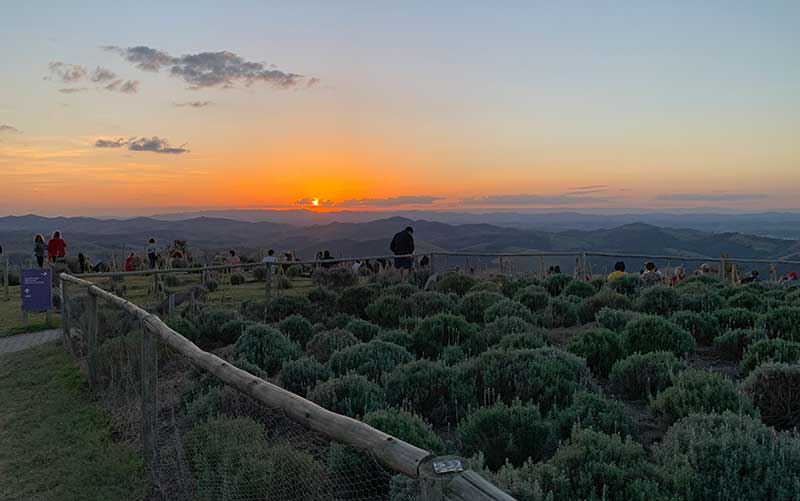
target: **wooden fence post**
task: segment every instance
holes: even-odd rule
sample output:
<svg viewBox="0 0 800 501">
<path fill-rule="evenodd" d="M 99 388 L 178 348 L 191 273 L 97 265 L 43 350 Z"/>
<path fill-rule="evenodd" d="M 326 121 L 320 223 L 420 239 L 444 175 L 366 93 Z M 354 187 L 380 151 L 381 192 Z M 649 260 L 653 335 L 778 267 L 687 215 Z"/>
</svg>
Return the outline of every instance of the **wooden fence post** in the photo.
<svg viewBox="0 0 800 501">
<path fill-rule="evenodd" d="M 587 257 L 586 252 L 582 252 L 581 255 L 581 269 L 582 275 L 581 279 L 582 281 L 586 281 L 590 278 L 588 276 Z"/>
<path fill-rule="evenodd" d="M 9 258 L 8 253 L 5 257 L 4 274 L 5 301 L 10 301 L 9 280 Z"/>
<path fill-rule="evenodd" d="M 435 264 L 435 253 L 431 253 L 429 257 L 430 261 L 430 275 L 434 275 L 436 271 Z"/>
<path fill-rule="evenodd" d="M 97 346 L 98 322 L 97 297 L 89 289 L 88 293 L 87 316 L 87 361 L 89 377 L 89 381 L 92 388 L 96 388 L 97 382 Z"/>
<path fill-rule="evenodd" d="M 726 261 L 723 257 L 723 259 L 720 259 L 720 277 L 722 281 L 725 281 L 726 277 Z"/>
<path fill-rule="evenodd" d="M 158 379 L 158 338 L 142 322 L 141 367 L 141 384 L 142 398 L 141 402 L 142 422 L 142 441 L 145 467 L 149 476 L 154 479 L 158 461 L 157 428 L 158 403 L 157 399 Z"/>
<path fill-rule="evenodd" d="M 510 496 L 486 480 L 477 473 L 468 469 L 467 461 L 456 456 L 440 456 L 426 459 L 420 466 L 419 472 L 421 499 L 436 501 L 447 501 L 451 500 L 468 501 L 514 501 L 514 498 Z M 455 467 L 451 471 L 437 472 L 435 466 L 443 467 Z"/>
<path fill-rule="evenodd" d="M 269 302 L 271 298 L 272 280 L 272 263 L 268 262 L 265 265 L 265 298 L 266 302 Z"/>
<path fill-rule="evenodd" d="M 69 315 L 68 298 L 68 289 L 67 280 L 59 279 L 60 284 L 61 316 L 62 331 L 66 341 L 66 342 L 70 341 L 66 339 L 70 337 L 71 328 Z"/>
</svg>

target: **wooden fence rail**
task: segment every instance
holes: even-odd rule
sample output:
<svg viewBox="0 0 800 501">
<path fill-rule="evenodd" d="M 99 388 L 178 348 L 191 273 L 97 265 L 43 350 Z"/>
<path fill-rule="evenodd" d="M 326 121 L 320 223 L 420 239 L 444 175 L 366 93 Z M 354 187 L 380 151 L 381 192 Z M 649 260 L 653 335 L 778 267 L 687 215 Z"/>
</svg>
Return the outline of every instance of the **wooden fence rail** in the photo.
<svg viewBox="0 0 800 501">
<path fill-rule="evenodd" d="M 424 489 L 432 489 L 442 493 L 440 499 L 487 500 L 514 500 L 475 472 L 468 471 L 432 475 L 430 465 L 438 459 L 428 452 L 352 418 L 332 412 L 308 400 L 241 370 L 222 359 L 201 349 L 179 333 L 171 329 L 157 316 L 124 299 L 102 289 L 92 282 L 63 273 L 59 276 L 63 284 L 72 284 L 86 289 L 90 297 L 103 300 L 131 314 L 141 322 L 144 331 L 142 349 L 142 387 L 143 437 L 146 464 L 152 467 L 158 456 L 154 439 L 156 405 L 157 369 L 157 355 L 156 342 L 163 342 L 197 366 L 209 372 L 224 382 L 269 407 L 282 409 L 287 416 L 334 441 L 366 450 L 388 470 L 421 480 Z M 88 359 L 92 360 L 97 355 L 90 352 L 97 349 L 96 336 L 94 343 L 90 337 Z M 89 319 L 90 330 L 96 328 L 96 324 Z M 97 313 L 90 300 L 89 310 Z M 64 303 L 69 300 L 65 291 Z M 70 332 L 68 324 L 64 332 Z"/>
</svg>

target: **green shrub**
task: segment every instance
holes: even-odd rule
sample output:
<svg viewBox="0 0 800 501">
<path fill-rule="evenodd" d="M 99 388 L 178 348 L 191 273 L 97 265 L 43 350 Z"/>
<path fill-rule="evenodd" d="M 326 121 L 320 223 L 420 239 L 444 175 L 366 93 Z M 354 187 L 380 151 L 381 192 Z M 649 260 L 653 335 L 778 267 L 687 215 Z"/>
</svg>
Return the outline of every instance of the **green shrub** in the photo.
<svg viewBox="0 0 800 501">
<path fill-rule="evenodd" d="M 756 341 L 767 338 L 766 334 L 762 330 L 746 329 L 735 329 L 724 333 L 714 338 L 714 347 L 726 357 L 733 360 L 740 360 L 749 345 Z"/>
<path fill-rule="evenodd" d="M 688 277 L 678 285 L 678 288 L 693 288 L 699 286 L 721 290 L 726 288 L 727 284 L 717 277 L 709 275 L 694 275 Z"/>
<path fill-rule="evenodd" d="M 477 354 L 488 346 L 477 325 L 468 323 L 463 317 L 449 314 L 439 314 L 423 319 L 419 324 L 413 334 L 412 351 L 420 357 L 437 358 L 445 346 L 454 345 L 461 346 L 466 353 Z"/>
<path fill-rule="evenodd" d="M 236 319 L 236 313 L 231 310 L 219 307 L 213 307 L 198 303 L 187 306 L 181 313 L 182 322 L 178 324 L 174 318 L 170 323 L 171 327 L 191 341 L 203 345 L 215 344 L 226 345 L 235 341 L 242 330 L 236 331 L 235 326 L 226 324 Z"/>
<path fill-rule="evenodd" d="M 366 414 L 363 418 L 363 422 L 394 437 L 435 454 L 441 454 L 445 452 L 445 446 L 441 439 L 433 430 L 430 424 L 417 414 L 399 409 L 384 409 Z"/>
<path fill-rule="evenodd" d="M 278 377 L 281 386 L 289 391 L 299 395 L 304 396 L 320 382 L 328 380 L 332 375 L 330 370 L 315 359 L 308 356 L 284 363 Z"/>
<path fill-rule="evenodd" d="M 600 327 L 615 331 L 621 333 L 629 322 L 640 317 L 639 313 L 627 310 L 621 310 L 604 307 L 596 314 L 596 319 Z"/>
<path fill-rule="evenodd" d="M 463 362 L 467 359 L 467 355 L 461 347 L 457 345 L 450 345 L 443 348 L 438 360 L 448 366 L 454 366 L 459 364 Z"/>
<path fill-rule="evenodd" d="M 409 283 L 403 282 L 404 283 L 399 283 L 386 288 L 382 293 L 386 295 L 396 295 L 401 297 L 405 299 L 418 292 L 420 292 L 419 288 Z"/>
<path fill-rule="evenodd" d="M 349 374 L 321 382 L 308 393 L 308 398 L 312 401 L 331 411 L 355 418 L 359 418 L 369 412 L 380 409 L 383 404 L 383 392 L 380 386 L 368 380 L 365 376 L 358 374 Z"/>
<path fill-rule="evenodd" d="M 616 400 L 605 397 L 597 393 L 585 391 L 579 391 L 574 394 L 572 403 L 566 408 L 554 411 L 553 418 L 561 439 L 568 439 L 574 427 L 588 428 L 610 434 L 618 433 L 623 436 L 632 435 L 634 428 L 633 420 L 629 417 L 624 404 Z"/>
<path fill-rule="evenodd" d="M 496 345 L 498 348 L 515 350 L 516 349 L 534 349 L 543 347 L 547 345 L 544 335 L 544 331 L 538 328 L 534 328 L 532 331 L 519 333 L 509 334 L 503 337 Z"/>
<path fill-rule="evenodd" d="M 373 339 L 396 344 L 403 347 L 410 351 L 411 351 L 413 344 L 413 336 L 411 332 L 400 329 L 394 329 L 381 332 Z"/>
<path fill-rule="evenodd" d="M 552 328 L 570 327 L 575 325 L 579 322 L 578 308 L 573 302 L 568 299 L 562 297 L 558 297 L 551 300 L 542 317 L 542 322 L 545 327 Z"/>
<path fill-rule="evenodd" d="M 326 318 L 322 325 L 327 329 L 344 329 L 348 323 L 356 317 L 350 315 L 345 313 L 335 313 L 337 314 L 330 315 Z"/>
<path fill-rule="evenodd" d="M 724 308 L 726 304 L 724 298 L 714 289 L 706 286 L 692 287 L 679 287 L 675 288 L 678 293 L 679 303 L 679 309 L 700 312 L 713 312 Z"/>
<path fill-rule="evenodd" d="M 664 286 L 657 285 L 644 289 L 640 295 L 636 302 L 636 309 L 642 312 L 655 315 L 667 316 L 678 309 L 680 304 L 678 294 L 673 288 Z"/>
<path fill-rule="evenodd" d="M 643 354 L 636 353 L 617 362 L 613 365 L 609 375 L 610 388 L 616 394 L 626 399 L 637 400 L 653 396 L 671 385 L 673 378 L 677 373 L 685 368 L 685 364 L 675 357 L 674 353 L 663 351 L 658 351 Z"/>
<path fill-rule="evenodd" d="M 558 273 L 550 276 L 545 280 L 544 286 L 553 297 L 560 295 L 569 284 L 575 279 L 567 274 Z"/>
<path fill-rule="evenodd" d="M 484 317 L 485 323 L 489 323 L 498 318 L 508 316 L 521 318 L 527 322 L 532 323 L 534 322 L 534 317 L 530 310 L 523 304 L 509 299 L 505 299 L 492 305 L 486 309 Z"/>
<path fill-rule="evenodd" d="M 218 281 L 214 279 L 207 279 L 203 284 L 209 292 L 214 292 L 218 290 L 219 288 L 219 281 Z"/>
<path fill-rule="evenodd" d="M 303 296 L 288 296 L 284 295 L 271 298 L 266 307 L 265 312 L 265 318 L 267 322 L 277 322 L 292 315 L 298 315 L 305 316 L 310 310 L 311 303 L 307 297 Z"/>
<path fill-rule="evenodd" d="M 309 341 L 306 346 L 306 352 L 322 363 L 326 363 L 335 352 L 355 344 L 359 342 L 355 336 L 349 332 L 341 329 L 333 329 L 320 332 L 314 335 Z"/>
<path fill-rule="evenodd" d="M 384 373 L 389 372 L 399 365 L 410 362 L 414 357 L 404 348 L 388 342 L 374 340 L 367 343 L 361 343 L 349 346 L 333 353 L 328 363 L 334 374 L 338 376 L 353 372 L 363 375 L 374 382 L 380 382 Z"/>
<path fill-rule="evenodd" d="M 563 295 L 568 296 L 576 296 L 582 298 L 587 298 L 593 296 L 598 290 L 591 284 L 587 282 L 579 280 L 574 280 L 569 282 L 562 292 Z"/>
<path fill-rule="evenodd" d="M 630 322 L 624 329 L 623 336 L 626 353 L 633 353 L 637 352 L 644 353 L 655 351 L 670 351 L 680 356 L 684 354 L 694 352 L 695 339 L 686 331 L 661 317 L 645 315 Z"/>
<path fill-rule="evenodd" d="M 612 290 L 620 294 L 630 297 L 635 296 L 639 288 L 640 284 L 639 276 L 632 274 L 626 274 L 608 282 L 608 287 Z"/>
<path fill-rule="evenodd" d="M 352 319 L 345 325 L 344 329 L 351 333 L 362 342 L 367 342 L 371 340 L 380 333 L 380 327 L 365 320 L 360 319 Z"/>
<path fill-rule="evenodd" d="M 743 373 L 747 374 L 758 366 L 765 363 L 782 363 L 795 364 L 800 363 L 800 342 L 792 341 L 777 338 L 775 339 L 765 339 L 757 341 L 750 345 L 744 353 L 740 364 L 740 368 Z"/>
<path fill-rule="evenodd" d="M 795 341 L 800 341 L 800 307 L 782 307 L 770 311 L 766 313 L 763 319 L 764 328 L 767 334 L 771 338 L 780 338 Z"/>
<path fill-rule="evenodd" d="M 546 289 L 538 285 L 530 285 L 518 290 L 514 295 L 514 300 L 515 300 L 525 305 L 530 310 L 533 312 L 539 311 L 545 309 L 549 303 L 550 299 L 550 295 Z"/>
<path fill-rule="evenodd" d="M 750 396 L 755 406 L 760 412 L 763 422 L 778 429 L 790 429 L 800 426 L 800 364 L 769 363 L 758 366 L 742 384 L 743 391 Z"/>
<path fill-rule="evenodd" d="M 664 417 L 668 423 L 672 423 L 683 417 L 697 413 L 722 413 L 726 411 L 730 411 L 752 415 L 754 411 L 751 400 L 740 394 L 734 382 L 718 373 L 697 369 L 689 369 L 676 376 L 671 387 L 667 388 L 656 397 L 651 406 L 656 414 Z"/>
<path fill-rule="evenodd" d="M 743 308 L 727 308 L 712 312 L 718 320 L 723 331 L 739 329 L 753 329 L 760 315 Z"/>
<path fill-rule="evenodd" d="M 232 273 L 229 277 L 230 284 L 234 286 L 243 285 L 246 281 L 246 279 L 244 275 L 240 273 Z"/>
<path fill-rule="evenodd" d="M 477 282 L 475 278 L 461 273 L 449 272 L 441 276 L 435 285 L 435 290 L 444 293 L 453 293 L 463 297 Z"/>
<path fill-rule="evenodd" d="M 487 466 L 492 469 L 497 469 L 507 462 L 514 465 L 520 465 L 530 458 L 535 461 L 545 457 L 551 447 L 552 430 L 549 421 L 543 418 L 538 407 L 533 404 L 523 404 L 517 401 L 510 405 L 499 402 L 489 407 L 478 408 L 459 423 L 458 432 L 462 445 L 462 450 L 468 454 L 483 453 Z"/>
<path fill-rule="evenodd" d="M 474 389 L 456 367 L 450 367 L 438 361 L 418 360 L 398 367 L 384 378 L 386 401 L 388 405 L 410 409 L 431 420 L 435 425 L 454 424 L 466 414 L 466 410 L 476 402 Z"/>
<path fill-rule="evenodd" d="M 658 501 L 667 501 L 658 484 L 655 467 L 648 461 L 647 454 L 641 445 L 628 438 L 624 439 L 617 435 L 609 435 L 589 429 L 576 429 L 569 440 L 563 443 L 549 461 L 539 463 L 527 462 L 519 470 L 506 465 L 499 475 L 498 483 L 519 500 L 551 500 Z"/>
<path fill-rule="evenodd" d="M 495 280 L 478 280 L 474 286 L 470 289 L 468 293 L 473 292 L 489 292 L 500 293 L 502 296 L 502 289 L 500 284 Z"/>
<path fill-rule="evenodd" d="M 336 301 L 337 309 L 341 312 L 362 318 L 366 318 L 366 309 L 370 303 L 376 298 L 376 292 L 373 287 L 363 286 L 354 286 L 343 289 L 340 293 Z"/>
<path fill-rule="evenodd" d="M 283 362 L 299 358 L 301 351 L 299 346 L 276 329 L 259 324 L 255 324 L 248 327 L 235 343 L 233 352 L 236 358 L 241 357 L 263 369 L 270 376 L 274 375 L 281 369 Z"/>
<path fill-rule="evenodd" d="M 671 315 L 670 321 L 674 324 L 690 333 L 698 344 L 704 345 L 708 345 L 712 344 L 714 339 L 721 334 L 721 328 L 719 322 L 715 316 L 709 313 L 701 313 L 690 311 L 678 311 Z"/>
<path fill-rule="evenodd" d="M 554 406 L 563 406 L 569 403 L 574 392 L 591 385 L 591 377 L 584 360 L 571 353 L 553 347 L 545 347 L 532 350 L 490 350 L 464 363 L 464 377 L 470 379 L 476 392 L 476 399 L 488 403 L 500 400 L 509 404 L 518 398 L 524 403 L 531 402 L 538 404 L 543 411 L 547 412 Z"/>
<path fill-rule="evenodd" d="M 483 323 L 486 310 L 494 304 L 504 299 L 502 295 L 496 292 L 484 291 L 474 291 L 466 294 L 461 300 L 458 307 L 458 311 L 467 321 L 475 323 Z"/>
<path fill-rule="evenodd" d="M 314 331 L 311 322 L 301 315 L 294 314 L 287 317 L 278 324 L 278 329 L 291 340 L 296 342 L 301 346 L 305 346 L 314 334 Z"/>
<path fill-rule="evenodd" d="M 452 313 L 456 308 L 454 301 L 448 295 L 438 292 L 420 291 L 410 296 L 405 303 L 405 312 L 408 316 L 422 318 L 441 313 Z"/>
<path fill-rule="evenodd" d="M 690 501 L 710 499 L 720 500 L 769 499 L 780 500 L 797 499 L 800 495 L 800 483 L 797 479 L 797 472 L 800 468 L 800 443 L 796 437 L 788 435 L 777 435 L 755 418 L 727 412 L 721 415 L 693 415 L 679 421 L 668 430 L 660 445 L 656 446 L 654 456 L 659 468 L 663 484 L 677 499 L 685 499 Z"/>
<path fill-rule="evenodd" d="M 584 299 L 579 309 L 579 315 L 581 323 L 587 323 L 595 321 L 597 313 L 604 308 L 610 308 L 620 310 L 630 310 L 632 307 L 632 301 L 626 296 L 609 289 L 603 289 L 591 297 Z"/>
<path fill-rule="evenodd" d="M 167 274 L 162 276 L 162 280 L 165 286 L 173 288 L 180 286 L 181 282 L 179 276 L 175 274 Z"/>
<path fill-rule="evenodd" d="M 727 298 L 728 306 L 734 308 L 744 308 L 752 311 L 761 313 L 766 310 L 766 302 L 762 299 L 763 291 L 761 294 L 757 294 L 751 290 L 742 290 Z"/>
<path fill-rule="evenodd" d="M 315 285 L 332 288 L 342 288 L 352 286 L 356 284 L 358 280 L 356 273 L 348 266 L 338 266 L 330 268 L 324 268 L 320 267 L 314 269 L 311 275 L 312 280 Z"/>
<path fill-rule="evenodd" d="M 195 499 L 208 500 L 232 500 L 252 497 L 253 492 L 269 493 L 269 499 L 287 499 L 293 496 L 318 500 L 322 497 L 324 473 L 321 467 L 309 454 L 284 446 L 271 446 L 266 442 L 262 425 L 246 417 L 215 417 L 197 425 L 184 436 L 184 450 L 195 484 Z M 306 478 L 314 478 L 315 482 L 308 482 Z"/>
<path fill-rule="evenodd" d="M 385 327 L 398 327 L 400 320 L 404 313 L 405 306 L 405 302 L 400 296 L 390 295 L 381 295 L 367 306 L 366 311 L 367 318 L 371 321 Z"/>
<path fill-rule="evenodd" d="M 499 317 L 486 324 L 483 329 L 483 336 L 489 345 L 494 345 L 500 342 L 506 335 L 536 331 L 540 329 L 534 326 L 530 323 L 518 317 L 512 316 L 507 316 L 503 317 Z"/>
<path fill-rule="evenodd" d="M 570 341 L 567 350 L 586 359 L 587 364 L 596 375 L 606 377 L 614 364 L 625 356 L 622 334 L 607 329 L 599 328 L 581 332 L 575 335 Z"/>
<path fill-rule="evenodd" d="M 315 287 L 309 291 L 308 297 L 311 303 L 318 309 L 325 311 L 331 311 L 335 309 L 338 297 L 337 294 L 329 289 L 321 287 Z"/>
</svg>

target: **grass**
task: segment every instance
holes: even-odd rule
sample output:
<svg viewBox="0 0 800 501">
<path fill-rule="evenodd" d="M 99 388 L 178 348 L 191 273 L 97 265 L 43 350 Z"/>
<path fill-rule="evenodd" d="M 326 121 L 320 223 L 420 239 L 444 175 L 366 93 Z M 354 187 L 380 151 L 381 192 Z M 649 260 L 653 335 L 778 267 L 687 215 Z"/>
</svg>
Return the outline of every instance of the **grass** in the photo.
<svg viewBox="0 0 800 501">
<path fill-rule="evenodd" d="M 0 355 L 0 472 L 0 500 L 142 499 L 145 489 L 142 461 L 138 452 L 125 445 L 114 443 L 108 415 L 99 404 L 92 402 L 84 388 L 84 382 L 74 363 L 59 345 L 51 343 L 17 353 Z"/>
<path fill-rule="evenodd" d="M 26 332 L 35 332 L 47 329 L 45 313 L 30 313 L 27 327 L 22 327 L 21 314 L 21 296 L 19 286 L 9 286 L 10 301 L 5 301 L 5 293 L 3 287 L 0 285 L 0 337 L 8 336 Z M 53 311 L 53 324 L 48 328 L 53 328 L 58 327 L 60 323 L 58 314 Z"/>
</svg>

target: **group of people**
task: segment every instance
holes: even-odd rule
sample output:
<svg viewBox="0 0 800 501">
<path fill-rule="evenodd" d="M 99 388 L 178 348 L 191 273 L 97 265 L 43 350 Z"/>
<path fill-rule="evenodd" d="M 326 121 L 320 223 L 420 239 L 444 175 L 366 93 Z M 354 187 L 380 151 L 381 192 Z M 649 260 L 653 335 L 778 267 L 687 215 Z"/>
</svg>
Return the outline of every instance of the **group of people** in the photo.
<svg viewBox="0 0 800 501">
<path fill-rule="evenodd" d="M 667 283 L 668 279 L 670 284 L 674 286 L 684 281 L 687 277 L 684 266 L 677 266 L 674 270 L 673 274 L 667 279 L 658 269 L 654 262 L 648 260 L 639 274 L 639 278 L 641 285 L 645 287 Z M 607 280 L 610 282 L 622 276 L 628 275 L 624 261 L 615 262 L 614 271 L 607 276 Z M 800 285 L 797 272 L 792 271 L 780 279 L 779 283 L 785 286 Z M 707 263 L 703 263 L 693 274 L 694 276 L 711 275 L 716 275 L 717 271 Z M 750 274 L 739 280 L 739 284 L 746 284 L 760 281 L 758 270 L 753 270 Z"/>
<path fill-rule="evenodd" d="M 37 234 L 34 239 L 34 255 L 39 268 L 44 267 L 45 259 L 50 263 L 61 263 L 65 262 L 67 245 L 60 232 L 61 231 L 55 231 L 50 239 L 46 243 L 42 234 Z"/>
</svg>

